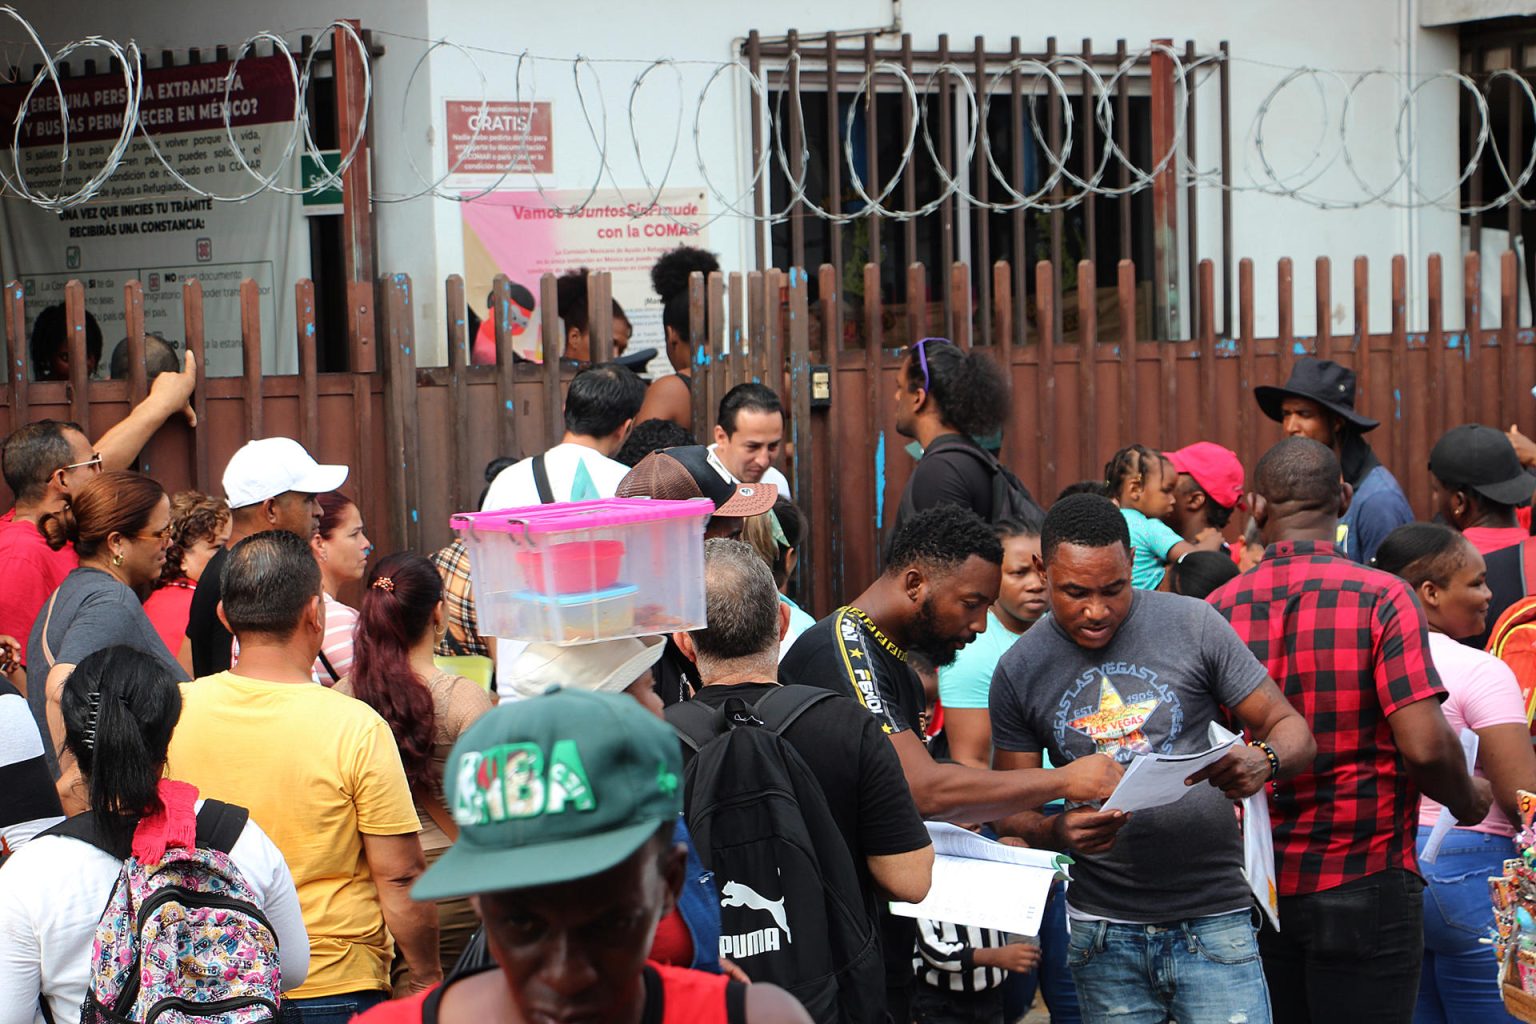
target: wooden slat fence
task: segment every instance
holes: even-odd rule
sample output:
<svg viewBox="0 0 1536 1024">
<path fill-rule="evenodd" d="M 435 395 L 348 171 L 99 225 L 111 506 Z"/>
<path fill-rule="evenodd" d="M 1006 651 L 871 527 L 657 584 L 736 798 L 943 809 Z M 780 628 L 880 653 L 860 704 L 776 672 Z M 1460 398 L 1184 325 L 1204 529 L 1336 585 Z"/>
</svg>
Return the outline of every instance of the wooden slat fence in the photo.
<svg viewBox="0 0 1536 1024">
<path fill-rule="evenodd" d="M 1205 438 L 1234 447 L 1248 467 L 1281 435 L 1252 402 L 1252 386 L 1283 381 L 1296 358 L 1307 353 L 1337 359 L 1360 374 L 1360 410 L 1383 421 L 1370 439 L 1422 515 L 1429 511 L 1428 450 L 1443 430 L 1469 420 L 1536 433 L 1536 337 L 1517 326 L 1518 266 L 1510 252 L 1493 269 L 1501 283 L 1500 326 L 1482 328 L 1477 255 L 1463 257 L 1466 328 L 1444 327 L 1443 259 L 1429 256 L 1424 332 L 1407 332 L 1406 262 L 1397 256 L 1388 269 L 1391 322 L 1371 324 L 1367 315 L 1372 269 L 1362 257 L 1352 265 L 1355 314 L 1348 336 L 1330 333 L 1328 261 L 1315 265 L 1320 331 L 1311 338 L 1295 334 L 1291 260 L 1278 261 L 1277 337 L 1255 338 L 1254 265 L 1238 264 L 1236 335 L 1216 334 L 1215 267 L 1201 260 L 1197 337 L 1184 343 L 1146 341 L 1146 302 L 1129 261 L 1120 261 L 1112 294 L 1100 296 L 1091 262 L 1078 266 L 1079 287 L 1055 310 L 1056 280 L 1049 260 L 1032 267 L 1038 307 L 1031 310 L 1020 290 L 1026 274 L 1003 262 L 983 274 L 957 263 L 946 276 L 955 342 L 983 349 L 1009 369 L 1015 405 L 1003 435 L 1003 457 L 1044 503 L 1075 480 L 1098 477 L 1111 452 L 1130 441 L 1167 449 Z M 560 438 L 562 393 L 576 367 L 568 362 L 513 363 L 507 282 L 497 278 L 493 308 L 499 365 L 471 366 L 463 281 L 456 275 L 446 281 L 448 366 L 418 367 L 410 278 L 384 274 L 373 288 L 351 288 L 347 299 L 358 319 L 351 343 L 378 372 L 316 373 L 313 285 L 297 282 L 299 375 L 263 377 L 253 354 L 239 378 L 198 378 L 195 432 L 176 418 L 146 447 L 139 464 L 173 490 L 189 486 L 219 494 L 222 466 L 248 438 L 283 433 L 302 440 L 319 459 L 353 467 L 346 491 L 358 499 L 378 550 L 432 550 L 449 540 L 448 518 L 479 499 L 484 464 L 499 455 L 530 456 Z M 894 424 L 891 399 L 905 344 L 931 323 L 924 267 L 909 267 L 910 303 L 883 303 L 878 287 L 865 287 L 856 307 L 847 304 L 836 267 L 826 265 L 811 278 L 803 269 L 692 277 L 690 289 L 695 435 L 707 441 L 719 399 L 734 383 L 757 379 L 783 391 L 790 411 L 785 468 L 812 528 L 799 586 L 806 604 L 820 614 L 867 584 L 913 463 Z M 0 396 L 0 433 L 43 417 L 72 418 L 99 437 L 144 391 L 142 291 L 130 282 L 122 293 L 134 367 L 125 381 L 85 380 L 84 290 L 78 281 L 66 286 L 72 380 L 29 382 L 23 289 L 13 281 L 3 293 L 8 385 Z M 594 274 L 593 355 L 612 352 L 610 280 Z M 203 351 L 202 287 L 190 279 L 183 284 L 184 336 L 194 354 Z M 262 332 L 255 285 L 242 287 L 242 343 L 257 354 Z M 813 367 L 831 368 L 831 404 L 813 408 L 810 392 Z M 562 349 L 561 324 L 550 317 L 543 338 L 548 352 Z M 862 319 L 864 346 L 845 338 L 844 320 Z M 990 305 L 977 309 L 978 277 L 989 284 Z M 1025 316 L 1034 325 L 1022 343 L 1017 324 Z M 867 265 L 863 280 L 878 283 L 878 267 Z"/>
</svg>

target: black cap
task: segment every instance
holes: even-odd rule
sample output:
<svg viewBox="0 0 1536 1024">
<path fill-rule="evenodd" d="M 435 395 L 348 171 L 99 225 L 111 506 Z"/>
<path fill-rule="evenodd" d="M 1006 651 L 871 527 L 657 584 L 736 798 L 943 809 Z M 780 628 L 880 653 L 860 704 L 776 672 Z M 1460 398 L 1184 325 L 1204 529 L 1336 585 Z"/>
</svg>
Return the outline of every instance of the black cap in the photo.
<svg viewBox="0 0 1536 1024">
<path fill-rule="evenodd" d="M 1502 431 L 1479 424 L 1465 424 L 1454 428 L 1442 436 L 1432 449 L 1429 465 L 1431 473 L 1444 484 L 1469 489 L 1498 504 L 1511 506 L 1523 504 L 1536 492 L 1536 478 L 1524 470 L 1510 441 Z"/>
<path fill-rule="evenodd" d="M 1304 356 L 1294 364 L 1290 377 L 1283 386 L 1259 386 L 1254 389 L 1255 398 L 1267 417 L 1277 422 L 1283 421 L 1282 405 L 1285 397 L 1300 397 L 1314 402 L 1341 417 L 1364 433 L 1379 426 L 1378 422 L 1355 411 L 1356 377 L 1353 371 L 1333 361 Z"/>
</svg>

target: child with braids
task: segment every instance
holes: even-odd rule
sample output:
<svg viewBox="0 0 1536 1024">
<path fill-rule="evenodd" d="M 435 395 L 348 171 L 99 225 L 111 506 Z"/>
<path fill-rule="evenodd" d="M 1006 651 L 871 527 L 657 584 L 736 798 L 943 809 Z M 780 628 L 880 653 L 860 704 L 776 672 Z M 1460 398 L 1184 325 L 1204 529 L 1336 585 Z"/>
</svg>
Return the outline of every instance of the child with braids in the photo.
<svg viewBox="0 0 1536 1024">
<path fill-rule="evenodd" d="M 1168 565 L 1203 546 L 1185 541 L 1162 520 L 1174 510 L 1174 493 L 1178 475 L 1171 463 L 1160 453 L 1137 443 L 1117 451 L 1105 468 L 1105 481 L 1109 495 L 1120 508 L 1130 532 L 1133 559 L 1132 586 L 1138 589 L 1153 590 L 1159 587 Z"/>
</svg>

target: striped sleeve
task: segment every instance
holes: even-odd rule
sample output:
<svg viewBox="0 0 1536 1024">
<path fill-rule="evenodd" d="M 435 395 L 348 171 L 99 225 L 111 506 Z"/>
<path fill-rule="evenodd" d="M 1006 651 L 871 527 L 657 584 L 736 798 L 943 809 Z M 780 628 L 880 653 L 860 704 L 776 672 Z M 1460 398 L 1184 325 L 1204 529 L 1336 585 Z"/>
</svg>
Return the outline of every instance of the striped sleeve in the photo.
<svg viewBox="0 0 1536 1024">
<path fill-rule="evenodd" d="M 988 990 L 1002 984 L 1006 973 L 998 968 L 976 966 L 975 949 L 1002 946 L 1002 935 L 990 929 L 919 918 L 914 966 L 919 977 L 929 986 L 960 992 L 975 992 Z"/>
<path fill-rule="evenodd" d="M 53 780 L 45 761 L 41 735 L 25 699 L 7 682 L 0 678 L 0 857 L 4 856 L 63 818 Z"/>
</svg>

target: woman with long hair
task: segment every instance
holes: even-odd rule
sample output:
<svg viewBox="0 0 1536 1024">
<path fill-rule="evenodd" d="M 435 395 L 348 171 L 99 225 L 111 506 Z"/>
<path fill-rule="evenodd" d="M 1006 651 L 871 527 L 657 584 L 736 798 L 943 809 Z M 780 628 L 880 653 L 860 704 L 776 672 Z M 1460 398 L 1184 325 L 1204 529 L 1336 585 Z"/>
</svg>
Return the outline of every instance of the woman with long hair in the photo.
<svg viewBox="0 0 1536 1024">
<path fill-rule="evenodd" d="M 1471 730 L 1479 738 L 1474 774 L 1489 779 L 1494 804 L 1482 822 L 1453 827 L 1431 863 L 1422 854 L 1442 808 L 1428 797 L 1421 798 L 1418 835 L 1419 869 L 1429 886 L 1424 901 L 1424 950 L 1415 1020 L 1466 1024 L 1511 1021 L 1497 989 L 1498 966 L 1492 948 L 1480 941 L 1493 930 L 1494 918 L 1486 878 L 1500 874 L 1505 860 L 1517 856 L 1513 840 L 1519 819 L 1517 791 L 1536 790 L 1536 762 L 1519 685 L 1508 665 L 1492 655 L 1457 641 L 1484 633 L 1490 598 L 1483 556 L 1463 534 L 1439 524 L 1411 523 L 1394 529 L 1380 544 L 1373 560 L 1374 567 L 1402 578 L 1414 589 L 1429 626 L 1429 654 L 1449 696 L 1441 708 L 1453 731 Z"/>
<path fill-rule="evenodd" d="M 59 772 L 58 748 L 63 739 L 63 724 L 58 713 L 59 690 L 73 667 L 90 654 L 108 647 L 125 644 L 153 657 L 176 681 L 189 678 L 160 638 L 144 611 L 140 595 L 148 592 L 160 576 L 170 538 L 170 502 L 162 487 L 152 479 L 134 472 L 112 471 L 96 475 L 74 494 L 68 506 L 41 518 L 38 527 L 54 551 L 72 543 L 80 565 L 66 577 L 40 612 L 27 645 L 27 694 L 29 704 L 45 735 L 45 754 L 56 776 Z"/>
<path fill-rule="evenodd" d="M 0 874 L 0 971 L 0 1024 L 32 1024 L 41 1001 L 57 1024 L 77 1024 L 90 980 L 96 927 L 126 859 L 132 854 L 143 862 L 158 860 L 189 824 L 194 833 L 198 794 L 192 786 L 162 779 L 168 745 L 182 709 L 181 690 L 161 659 L 127 646 L 111 646 L 85 656 L 61 684 L 60 703 L 65 748 L 79 768 L 76 802 L 84 809 L 74 819 L 29 841 L 9 858 Z M 247 821 L 229 856 L 254 891 L 277 940 L 281 959 L 281 985 L 286 991 L 302 983 L 308 971 L 309 946 L 294 884 L 281 854 L 253 820 Z"/>
<path fill-rule="evenodd" d="M 421 824 L 420 843 L 430 866 L 458 835 L 443 797 L 442 780 L 446 760 L 458 736 L 493 705 L 488 693 L 471 680 L 439 670 L 433 662 L 433 647 L 445 631 L 447 619 L 441 578 L 430 560 L 409 551 L 386 556 L 372 571 L 361 602 L 352 673 L 335 687 L 369 704 L 388 723 L 397 742 Z M 439 902 L 440 950 L 444 967 L 452 967 L 478 922 L 466 899 Z"/>
<path fill-rule="evenodd" d="M 326 616 L 326 632 L 314 674 L 317 681 L 330 687 L 352 670 L 354 653 L 353 638 L 358 620 L 358 612 L 338 599 L 340 588 L 363 579 L 372 546 L 365 533 L 360 509 L 354 501 L 337 491 L 317 496 L 323 515 L 311 544 L 321 570 Z"/>
<path fill-rule="evenodd" d="M 190 674 L 191 652 L 186 632 L 192 598 L 204 570 L 211 559 L 228 542 L 232 529 L 232 515 L 227 503 L 222 499 L 188 489 L 170 498 L 171 536 L 161 573 L 144 605 L 146 614 L 168 648 Z"/>
</svg>

